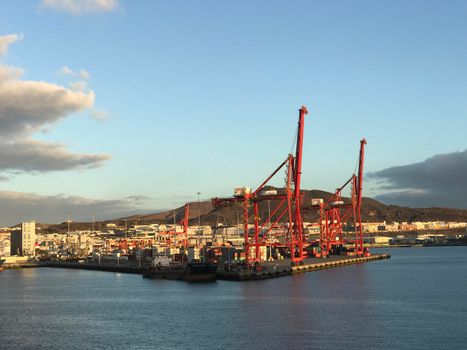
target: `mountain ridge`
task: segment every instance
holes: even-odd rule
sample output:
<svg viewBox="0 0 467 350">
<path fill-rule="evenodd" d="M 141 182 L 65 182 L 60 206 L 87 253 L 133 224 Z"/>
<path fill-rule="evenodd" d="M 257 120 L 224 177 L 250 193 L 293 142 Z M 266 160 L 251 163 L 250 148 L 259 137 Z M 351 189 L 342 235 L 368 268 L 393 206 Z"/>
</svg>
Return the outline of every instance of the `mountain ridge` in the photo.
<svg viewBox="0 0 467 350">
<path fill-rule="evenodd" d="M 385 222 L 444 221 L 467 221 L 467 210 L 463 209 L 434 207 L 430 208 L 413 208 L 394 205 L 387 205 L 369 197 L 362 197 L 362 222 Z M 241 204 L 237 203 L 226 207 L 214 208 L 211 201 L 201 201 L 198 208 L 198 202 L 190 202 L 189 225 L 197 225 L 199 216 L 202 225 L 214 225 L 220 223 L 226 226 L 236 225 L 237 221 L 241 222 Z M 108 223 L 118 223 L 123 225 L 126 221 L 128 225 L 152 223 L 169 224 L 182 221 L 184 214 L 184 205 L 175 209 L 147 214 L 134 215 L 96 222 L 94 224 L 95 230 L 103 230 Z M 319 218 L 316 210 L 305 209 L 311 202 L 311 198 L 322 198 L 326 200 L 331 197 L 332 193 L 320 190 L 302 190 L 303 195 L 302 208 L 302 216 L 304 222 L 316 222 Z M 51 232 L 67 232 L 67 222 L 58 224 L 44 225 L 43 230 Z M 92 223 L 86 222 L 74 222 L 70 224 L 72 230 L 92 230 Z M 262 219 L 268 216 L 268 201 L 262 201 L 259 206 L 259 214 Z M 270 205 L 273 209 L 277 200 L 270 200 Z M 344 202 L 349 198 L 343 197 Z M 278 187 L 277 191 L 284 191 Z"/>
</svg>

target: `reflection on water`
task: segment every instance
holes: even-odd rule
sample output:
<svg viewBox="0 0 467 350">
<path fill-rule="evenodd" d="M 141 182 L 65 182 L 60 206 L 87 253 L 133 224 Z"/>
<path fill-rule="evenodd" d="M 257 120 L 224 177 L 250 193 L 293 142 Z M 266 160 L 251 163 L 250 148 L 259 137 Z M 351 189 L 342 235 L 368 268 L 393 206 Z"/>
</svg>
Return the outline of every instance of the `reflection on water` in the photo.
<svg viewBox="0 0 467 350">
<path fill-rule="evenodd" d="M 225 281 L 202 285 L 171 281 L 143 279 L 137 275 L 46 268 L 3 271 L 0 275 L 0 349 L 112 349 L 119 348 L 152 349 L 198 348 L 293 349 L 393 349 L 464 348 L 467 341 L 464 326 L 467 322 L 467 247 L 438 247 L 414 249 L 391 249 L 393 259 L 268 280 L 241 283 Z"/>
</svg>

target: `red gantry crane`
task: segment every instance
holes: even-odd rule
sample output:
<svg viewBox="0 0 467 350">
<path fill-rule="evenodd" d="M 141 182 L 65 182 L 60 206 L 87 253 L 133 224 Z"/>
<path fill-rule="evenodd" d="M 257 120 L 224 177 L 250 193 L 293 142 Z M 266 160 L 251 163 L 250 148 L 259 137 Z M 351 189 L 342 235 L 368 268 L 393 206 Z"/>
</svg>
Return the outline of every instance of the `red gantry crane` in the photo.
<svg viewBox="0 0 467 350">
<path fill-rule="evenodd" d="M 358 175 L 353 174 L 349 180 L 342 186 L 335 191 L 334 195 L 325 202 L 313 203 L 319 210 L 321 220 L 320 225 L 320 240 L 321 256 L 326 257 L 334 247 L 342 246 L 346 243 L 343 236 L 343 227 L 352 217 L 355 234 L 355 255 L 360 256 L 364 255 L 362 222 L 361 214 L 363 179 L 364 155 L 366 140 L 362 139 L 360 142 L 360 149 L 358 167 Z M 349 203 L 345 203 L 342 198 L 342 191 L 350 184 L 351 186 L 351 194 Z"/>
<path fill-rule="evenodd" d="M 189 204 L 187 203 L 184 207 L 184 217 L 177 223 L 183 227 L 183 231 L 178 233 L 177 228 L 177 224 L 174 223 L 174 229 L 168 232 L 168 244 L 169 248 L 178 247 L 183 246 L 186 250 L 188 247 L 188 235 L 189 213 Z M 172 235 L 174 237 L 172 240 Z M 181 235 L 181 239 L 179 238 Z"/>
<path fill-rule="evenodd" d="M 229 198 L 213 198 L 212 202 L 215 207 L 228 206 L 234 203 L 241 203 L 243 215 L 244 244 L 246 264 L 262 261 L 260 248 L 267 246 L 282 247 L 288 250 L 292 263 L 299 263 L 305 258 L 303 250 L 303 226 L 300 207 L 302 201 L 301 184 L 303 149 L 304 127 L 305 116 L 309 112 L 303 105 L 299 110 L 298 130 L 295 157 L 291 153 L 268 178 L 254 191 L 247 187 L 234 189 L 234 196 Z M 285 188 L 281 191 L 264 189 L 284 166 L 286 174 Z M 259 210 L 259 204 L 264 201 L 275 204 L 265 220 L 261 220 Z M 250 229 L 250 208 L 253 212 L 253 233 Z"/>
</svg>

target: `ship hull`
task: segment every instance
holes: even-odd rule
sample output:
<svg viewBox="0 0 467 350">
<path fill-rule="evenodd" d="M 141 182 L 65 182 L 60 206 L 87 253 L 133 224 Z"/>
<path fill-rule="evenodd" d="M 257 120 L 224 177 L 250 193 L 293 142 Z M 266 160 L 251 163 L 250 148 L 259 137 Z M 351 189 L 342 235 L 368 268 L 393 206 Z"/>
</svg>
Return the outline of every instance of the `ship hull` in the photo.
<svg viewBox="0 0 467 350">
<path fill-rule="evenodd" d="M 217 266 L 200 263 L 196 264 L 188 264 L 182 268 L 173 268 L 159 269 L 155 268 L 145 269 L 143 272 L 143 278 L 158 279 L 181 280 L 188 282 L 198 283 L 201 282 L 212 282 L 216 280 L 216 274 Z"/>
</svg>

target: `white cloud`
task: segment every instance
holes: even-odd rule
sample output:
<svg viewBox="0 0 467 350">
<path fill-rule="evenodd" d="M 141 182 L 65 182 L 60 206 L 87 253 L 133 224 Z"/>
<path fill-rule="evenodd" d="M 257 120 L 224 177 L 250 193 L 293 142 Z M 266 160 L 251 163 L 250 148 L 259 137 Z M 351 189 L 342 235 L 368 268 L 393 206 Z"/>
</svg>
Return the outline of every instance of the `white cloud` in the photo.
<svg viewBox="0 0 467 350">
<path fill-rule="evenodd" d="M 78 73 L 80 78 L 81 78 L 85 80 L 89 80 L 90 78 L 90 73 L 83 69 L 80 69 Z"/>
<path fill-rule="evenodd" d="M 151 199 L 147 196 L 143 195 L 131 195 L 133 196 L 128 196 L 124 198 L 127 200 L 129 200 L 137 202 L 146 201 Z"/>
<path fill-rule="evenodd" d="M 18 68 L 0 64 L 0 84 L 19 79 L 23 74 L 25 70 Z"/>
<path fill-rule="evenodd" d="M 69 67 L 65 66 L 61 68 L 58 72 L 59 74 L 66 75 L 73 75 L 74 73 Z"/>
<path fill-rule="evenodd" d="M 83 169 L 98 167 L 111 156 L 102 154 L 98 155 L 92 154 L 76 154 L 71 152 L 66 149 L 65 145 L 34 140 L 22 140 L 11 143 L 2 143 L 0 149 L 0 170 L 6 171 L 23 172 L 42 172 L 58 170 Z"/>
<path fill-rule="evenodd" d="M 110 12 L 115 10 L 119 8 L 118 0 L 41 0 L 41 6 L 45 8 L 49 8 L 57 11 L 61 11 L 70 13 L 74 15 L 80 15 L 101 12 Z"/>
<path fill-rule="evenodd" d="M 86 82 L 75 82 L 71 89 L 52 83 L 42 81 L 22 80 L 23 69 L 0 64 L 0 170 L 7 173 L 65 170 L 89 168 L 98 166 L 108 159 L 108 155 L 79 154 L 68 151 L 64 145 L 33 140 L 32 135 L 36 132 L 49 129 L 59 121 L 74 113 L 93 108 L 95 97 L 94 91 L 88 91 Z M 74 74 L 81 77 L 89 78 L 89 74 L 83 69 Z M 5 36 L 0 36 L 0 42 L 12 42 L 13 39 L 4 40 Z M 62 71 L 66 73 L 74 72 L 65 66 Z"/>
<path fill-rule="evenodd" d="M 0 135 L 11 137 L 21 135 L 29 135 L 39 130 L 44 127 L 54 123 L 70 114 L 92 107 L 94 103 L 95 96 L 93 91 L 86 92 L 69 90 L 62 86 L 41 81 L 36 81 L 20 80 L 18 75 L 20 71 L 4 66 L 0 66 Z"/>
<path fill-rule="evenodd" d="M 73 78 L 77 78 L 85 80 L 89 80 L 90 79 L 90 75 L 89 72 L 83 69 L 81 69 L 77 71 L 75 71 L 70 68 L 66 66 L 65 66 L 56 72 L 59 74 L 64 76 L 68 76 Z"/>
<path fill-rule="evenodd" d="M 110 113 L 104 110 L 100 109 L 92 109 L 91 112 L 92 119 L 93 118 L 97 120 L 104 120 L 108 118 L 110 114 Z"/>
<path fill-rule="evenodd" d="M 23 34 L 21 33 L 19 34 L 11 34 L 0 36 L 0 55 L 4 55 L 8 52 L 8 48 L 10 44 L 14 43 L 23 39 Z"/>
<path fill-rule="evenodd" d="M 88 84 L 84 81 L 74 81 L 76 82 L 71 82 L 69 85 L 71 90 L 76 91 L 86 91 L 88 88 Z"/>
</svg>

